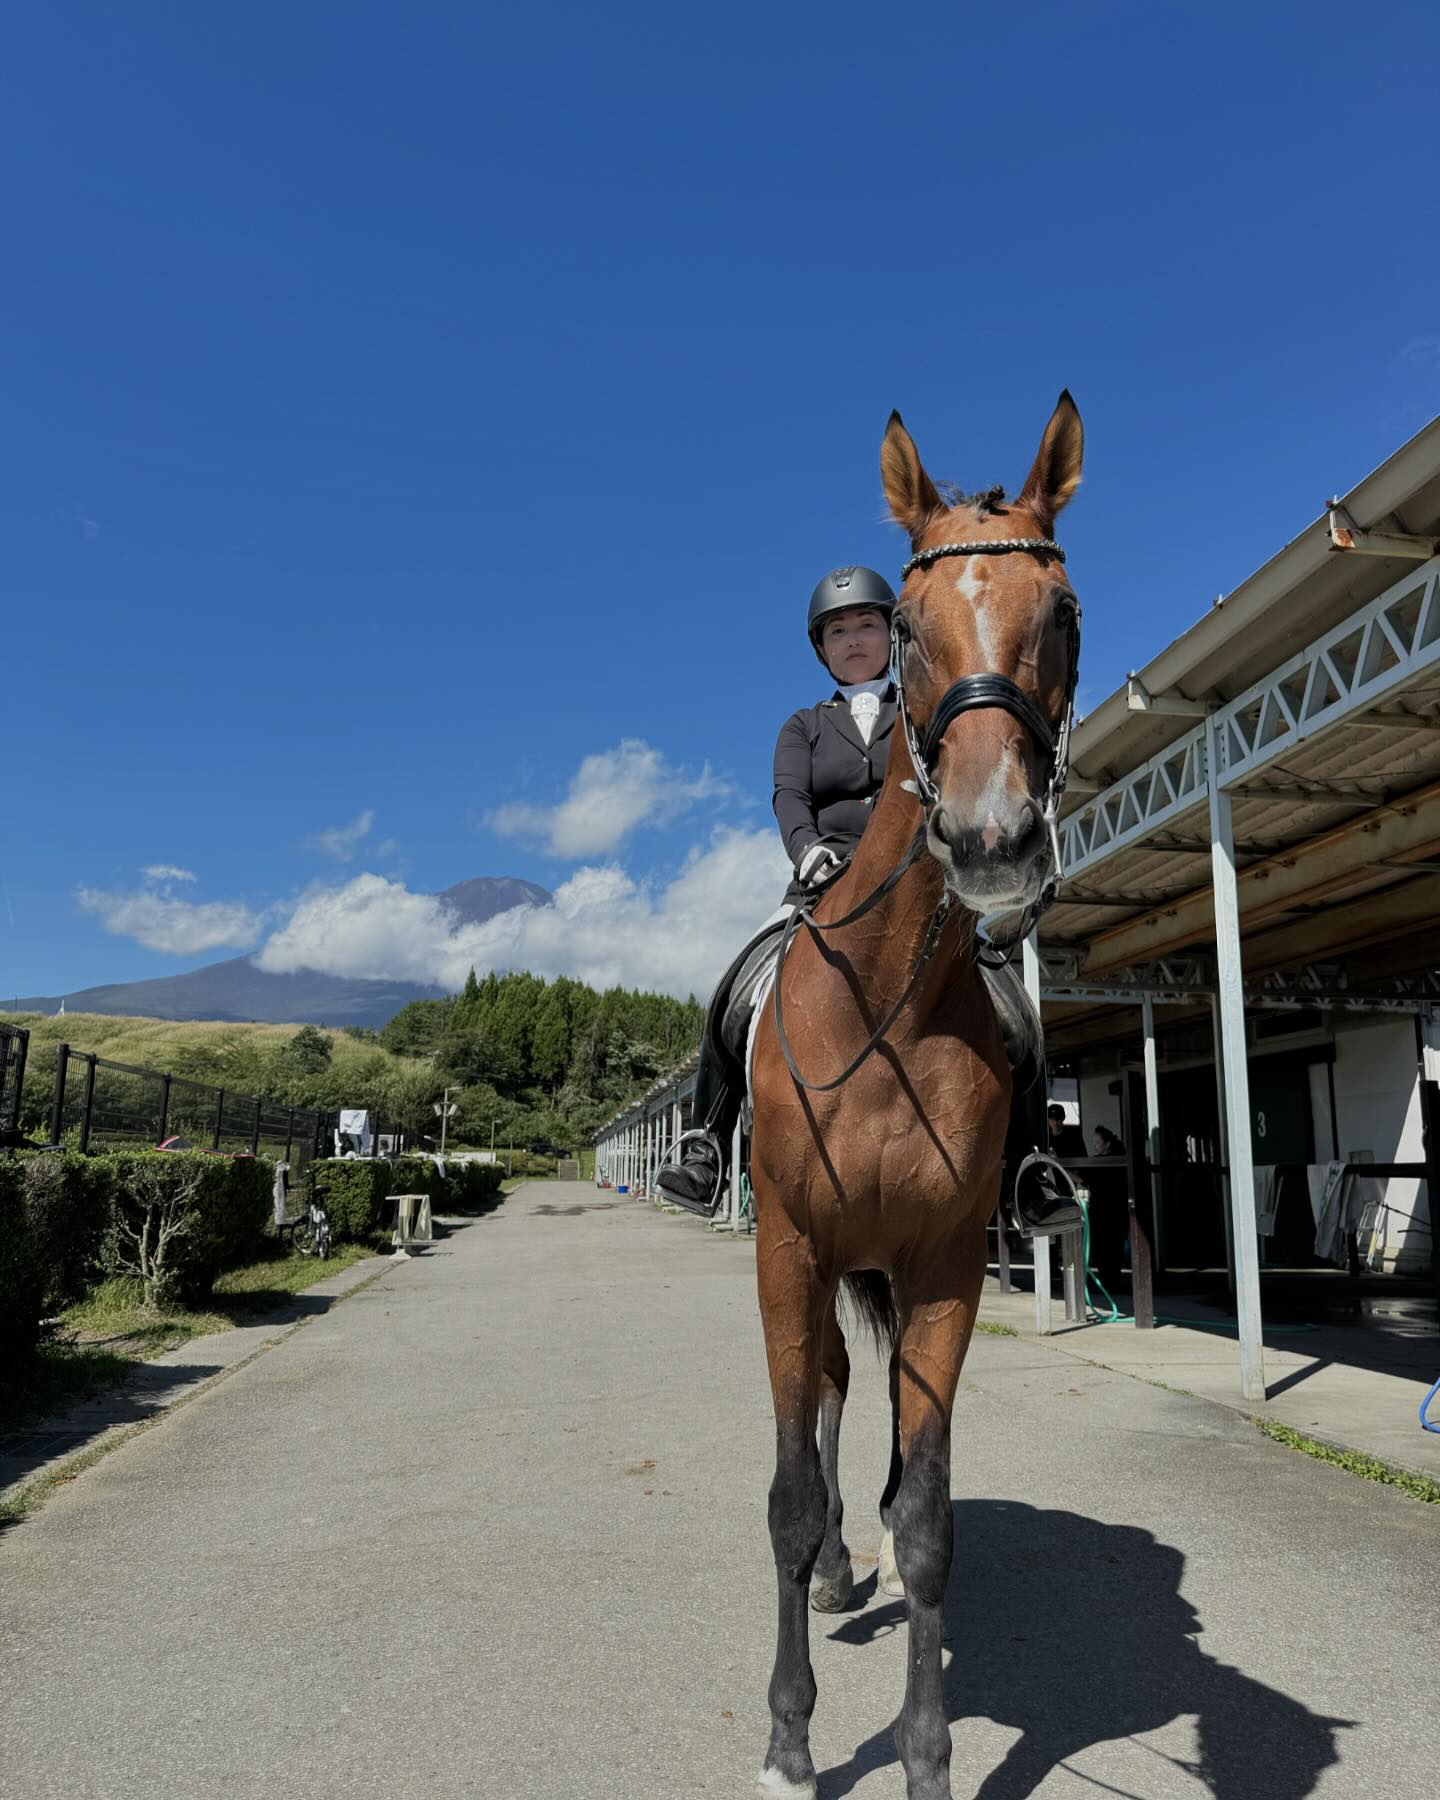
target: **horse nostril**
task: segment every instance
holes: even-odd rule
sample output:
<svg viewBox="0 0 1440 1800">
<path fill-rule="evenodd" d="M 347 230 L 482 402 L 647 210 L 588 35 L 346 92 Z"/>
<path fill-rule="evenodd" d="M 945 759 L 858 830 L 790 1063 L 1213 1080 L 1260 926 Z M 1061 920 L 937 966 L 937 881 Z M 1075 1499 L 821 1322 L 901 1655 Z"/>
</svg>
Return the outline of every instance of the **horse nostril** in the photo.
<svg viewBox="0 0 1440 1800">
<path fill-rule="evenodd" d="M 1043 846 L 1045 831 L 1043 813 L 1032 798 L 1026 802 L 1021 825 L 1014 837 L 1014 852 L 1018 859 L 1038 852 Z"/>
<path fill-rule="evenodd" d="M 933 818 L 934 830 L 956 859 L 964 859 L 973 852 L 976 840 L 974 834 L 966 829 L 949 809 L 942 805 L 936 808 Z"/>
</svg>

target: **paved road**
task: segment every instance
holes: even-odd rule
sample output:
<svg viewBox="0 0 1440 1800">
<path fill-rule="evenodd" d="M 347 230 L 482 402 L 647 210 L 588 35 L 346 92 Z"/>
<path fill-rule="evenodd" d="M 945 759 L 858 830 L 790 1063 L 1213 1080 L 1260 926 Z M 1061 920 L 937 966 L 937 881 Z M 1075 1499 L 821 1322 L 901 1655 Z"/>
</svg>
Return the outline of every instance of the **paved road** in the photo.
<svg viewBox="0 0 1440 1800">
<path fill-rule="evenodd" d="M 535 1185 L 333 1310 L 84 1473 L 0 1542 L 0 1793 L 8 1800 L 274 1800 L 274 1796 L 640 1800 L 747 1795 L 763 1749 L 774 1606 L 764 1507 L 772 1442 L 748 1246 L 583 1186 Z M 1417 1800 L 1437 1792 L 1430 1711 L 1440 1512 L 1288 1453 L 1224 1410 L 1011 1339 L 977 1339 L 956 1413 L 957 1558 L 948 1615 L 956 1796 L 1283 1799 L 1313 1794 Z M 876 1600 L 868 1573 L 855 1612 L 816 1623 L 816 1753 L 823 1799 L 895 1800 L 904 1790 L 887 1731 L 904 1680 L 901 1606 Z M 868 1356 L 859 1359 L 844 1452 L 851 1543 L 862 1571 L 872 1571 L 886 1442 L 883 1379 Z"/>
</svg>

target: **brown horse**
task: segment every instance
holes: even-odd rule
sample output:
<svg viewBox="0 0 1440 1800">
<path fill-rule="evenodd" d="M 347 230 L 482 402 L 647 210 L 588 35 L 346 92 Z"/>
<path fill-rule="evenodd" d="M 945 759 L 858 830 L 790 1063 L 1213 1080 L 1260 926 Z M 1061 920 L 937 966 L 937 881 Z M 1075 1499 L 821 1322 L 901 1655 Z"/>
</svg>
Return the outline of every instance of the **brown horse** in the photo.
<svg viewBox="0 0 1440 1800">
<path fill-rule="evenodd" d="M 851 1581 L 835 1455 L 849 1369 L 835 1304 L 842 1281 L 891 1348 L 894 1460 L 881 1514 L 909 1611 L 909 1670 L 895 1737 L 911 1800 L 949 1800 L 950 1735 L 941 1697 L 941 1612 L 951 1561 L 950 1419 L 986 1269 L 986 1228 L 998 1199 L 1011 1080 L 1000 1029 L 974 959 L 977 914 L 1033 903 L 1054 871 L 1052 813 L 1062 775 L 1078 643 L 1078 607 L 1050 530 L 1080 480 L 1084 433 L 1069 393 L 1062 394 L 1020 495 L 1007 506 L 1000 491 L 943 501 L 897 413 L 890 419 L 880 458 L 890 514 L 911 535 L 912 552 L 895 617 L 895 668 L 904 702 L 883 787 L 851 867 L 814 913 L 824 931 L 800 930 L 777 984 L 784 1016 L 767 1007 L 755 1040 L 753 1162 L 759 1292 L 778 1435 L 768 1515 L 780 1594 L 777 1653 L 769 1693 L 773 1729 L 758 1785 L 770 1795 L 816 1794 L 808 1727 L 817 1694 L 809 1656 L 807 1597 L 823 1610 L 845 1604 Z M 829 1085 L 884 1025 L 873 1052 L 846 1082 Z"/>
</svg>

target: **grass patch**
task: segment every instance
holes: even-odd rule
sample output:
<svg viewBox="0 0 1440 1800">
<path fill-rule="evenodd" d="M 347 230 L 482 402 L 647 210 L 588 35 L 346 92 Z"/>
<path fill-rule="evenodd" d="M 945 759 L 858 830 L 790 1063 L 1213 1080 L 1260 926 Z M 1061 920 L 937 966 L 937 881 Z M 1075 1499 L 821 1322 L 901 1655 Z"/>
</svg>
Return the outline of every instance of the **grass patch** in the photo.
<svg viewBox="0 0 1440 1800">
<path fill-rule="evenodd" d="M 1018 1338 L 1020 1334 L 1016 1328 L 1006 1323 L 986 1320 L 978 1320 L 975 1326 L 976 1333 L 997 1337 Z"/>
<path fill-rule="evenodd" d="M 1394 1487 L 1425 1504 L 1440 1504 L 1440 1481 L 1399 1469 L 1365 1453 L 1335 1448 L 1309 1437 L 1293 1428 L 1269 1419 L 1255 1418 L 1251 1421 L 1263 1435 L 1287 1447 L 1363 1479 Z"/>
<path fill-rule="evenodd" d="M 13 1431 L 32 1421 L 58 1413 L 111 1387 L 126 1377 L 133 1363 L 130 1357 L 90 1345 L 60 1344 L 43 1347 L 32 1364 L 7 1380 L 0 1392 L 0 1431 Z"/>
<path fill-rule="evenodd" d="M 376 1253 L 372 1245 L 342 1244 L 324 1262 L 277 1247 L 273 1255 L 221 1275 L 203 1309 L 171 1308 L 158 1315 L 143 1311 L 139 1280 L 119 1277 L 105 1281 L 60 1316 L 63 1338 L 42 1346 L 30 1368 L 0 1388 L 0 1431 L 18 1431 L 123 1382 L 136 1365 L 196 1338 L 250 1323 L 280 1308 L 294 1295 Z"/>
</svg>

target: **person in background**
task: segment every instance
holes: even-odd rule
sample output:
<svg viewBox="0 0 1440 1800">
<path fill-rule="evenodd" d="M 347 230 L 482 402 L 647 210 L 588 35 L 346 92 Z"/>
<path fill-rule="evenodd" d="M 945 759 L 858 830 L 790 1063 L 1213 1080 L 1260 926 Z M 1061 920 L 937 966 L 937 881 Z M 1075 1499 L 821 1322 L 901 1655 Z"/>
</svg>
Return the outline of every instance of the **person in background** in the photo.
<svg viewBox="0 0 1440 1800">
<path fill-rule="evenodd" d="M 1047 1108 L 1047 1119 L 1051 1154 L 1062 1160 L 1069 1158 L 1083 1158 L 1086 1154 L 1084 1138 L 1078 1126 L 1067 1124 L 1063 1106 L 1052 1102 Z"/>
</svg>

